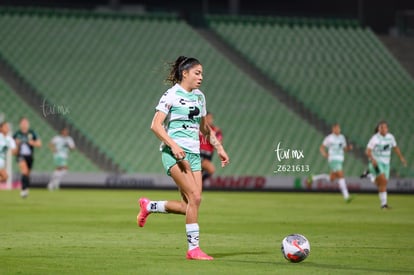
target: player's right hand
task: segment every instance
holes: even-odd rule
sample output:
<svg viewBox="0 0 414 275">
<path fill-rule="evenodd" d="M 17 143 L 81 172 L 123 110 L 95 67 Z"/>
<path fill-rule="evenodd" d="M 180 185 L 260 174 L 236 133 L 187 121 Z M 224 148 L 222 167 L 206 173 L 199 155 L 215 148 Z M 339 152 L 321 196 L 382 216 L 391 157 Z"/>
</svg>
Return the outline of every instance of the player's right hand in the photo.
<svg viewBox="0 0 414 275">
<path fill-rule="evenodd" d="M 181 161 L 185 158 L 186 154 L 182 148 L 180 146 L 176 145 L 177 146 L 172 146 L 171 148 L 172 154 L 177 161 Z"/>
</svg>

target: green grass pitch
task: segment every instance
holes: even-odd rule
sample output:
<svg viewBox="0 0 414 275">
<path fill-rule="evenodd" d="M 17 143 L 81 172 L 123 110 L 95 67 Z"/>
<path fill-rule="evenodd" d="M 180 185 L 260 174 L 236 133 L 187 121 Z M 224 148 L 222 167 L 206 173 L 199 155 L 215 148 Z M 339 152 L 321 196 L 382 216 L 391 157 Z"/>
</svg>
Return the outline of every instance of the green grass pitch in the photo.
<svg viewBox="0 0 414 275">
<path fill-rule="evenodd" d="M 414 274 L 414 201 L 412 195 L 389 194 L 389 203 L 394 209 L 387 211 L 380 210 L 378 196 L 374 194 L 357 194 L 353 203 L 346 204 L 339 193 L 302 193 L 204 192 L 199 221 L 201 229 L 200 243 L 203 250 L 215 257 L 214 261 L 190 261 L 185 259 L 186 243 L 184 216 L 161 214 L 151 214 L 144 228 L 137 228 L 136 221 L 138 207 L 136 201 L 139 196 L 147 196 L 153 199 L 179 199 L 178 191 L 118 190 L 63 190 L 52 193 L 45 190 L 32 189 L 29 199 L 22 200 L 17 191 L 0 191 L 0 274 L 215 274 Z M 286 261 L 280 251 L 281 240 L 290 233 L 301 233 L 309 239 L 311 246 L 310 256 L 303 262 L 295 264 Z"/>
</svg>

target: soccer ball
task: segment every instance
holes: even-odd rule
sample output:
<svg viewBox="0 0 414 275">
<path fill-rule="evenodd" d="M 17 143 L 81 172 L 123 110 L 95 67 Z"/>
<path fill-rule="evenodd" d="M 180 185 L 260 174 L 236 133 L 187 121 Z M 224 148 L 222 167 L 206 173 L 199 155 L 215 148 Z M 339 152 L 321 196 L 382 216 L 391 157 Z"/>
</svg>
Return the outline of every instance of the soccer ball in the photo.
<svg viewBox="0 0 414 275">
<path fill-rule="evenodd" d="M 289 261 L 295 263 L 301 262 L 307 258 L 310 252 L 310 244 L 306 237 L 300 234 L 293 234 L 286 236 L 282 241 L 281 247 L 281 251 L 284 257 Z"/>
</svg>

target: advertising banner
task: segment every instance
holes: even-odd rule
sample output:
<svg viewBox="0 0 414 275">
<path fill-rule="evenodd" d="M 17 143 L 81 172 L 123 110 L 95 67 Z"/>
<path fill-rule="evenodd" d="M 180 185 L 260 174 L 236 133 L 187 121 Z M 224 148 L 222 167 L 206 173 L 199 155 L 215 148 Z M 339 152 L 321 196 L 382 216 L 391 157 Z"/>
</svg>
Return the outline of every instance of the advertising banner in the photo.
<svg viewBox="0 0 414 275">
<path fill-rule="evenodd" d="M 214 176 L 202 183 L 205 190 L 226 190 L 249 191 L 291 191 L 314 192 L 339 192 L 337 184 L 326 179 L 311 180 L 305 177 L 273 176 Z M 171 177 L 165 175 L 153 174 L 122 174 L 100 173 L 68 173 L 63 178 L 61 184 L 61 188 L 103 188 L 126 189 L 176 189 L 177 187 Z M 414 193 L 414 179 L 409 178 L 403 179 L 391 178 L 388 183 L 387 188 L 388 192 L 405 193 Z M 377 192 L 377 188 L 375 184 L 368 179 L 354 178 L 346 178 L 347 185 L 350 192 Z M 47 173 L 32 172 L 31 177 L 31 181 L 32 187 L 46 187 L 51 175 Z M 12 188 L 20 188 L 20 175 L 14 174 L 12 184 Z M 0 189 L 6 189 L 5 184 L 0 184 Z"/>
</svg>

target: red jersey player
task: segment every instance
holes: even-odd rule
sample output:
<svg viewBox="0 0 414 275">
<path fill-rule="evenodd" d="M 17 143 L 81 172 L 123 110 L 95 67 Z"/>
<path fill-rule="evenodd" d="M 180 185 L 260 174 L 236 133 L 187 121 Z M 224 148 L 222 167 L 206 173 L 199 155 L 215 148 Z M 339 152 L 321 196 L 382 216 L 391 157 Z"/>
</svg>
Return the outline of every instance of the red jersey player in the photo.
<svg viewBox="0 0 414 275">
<path fill-rule="evenodd" d="M 212 159 L 214 151 L 214 147 L 202 133 L 200 132 L 199 136 L 200 138 L 200 152 L 202 171 L 202 180 L 204 181 L 213 175 L 215 171 L 215 167 L 213 163 L 212 164 Z M 206 120 L 207 122 L 215 133 L 216 137 L 221 143 L 223 138 L 221 130 L 213 124 L 214 119 L 212 113 L 208 112 L 207 111 Z"/>
</svg>

